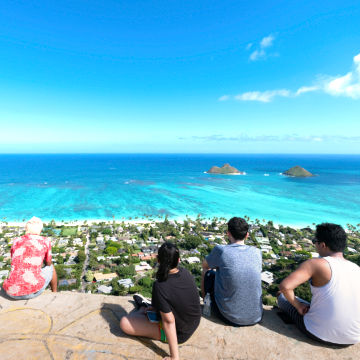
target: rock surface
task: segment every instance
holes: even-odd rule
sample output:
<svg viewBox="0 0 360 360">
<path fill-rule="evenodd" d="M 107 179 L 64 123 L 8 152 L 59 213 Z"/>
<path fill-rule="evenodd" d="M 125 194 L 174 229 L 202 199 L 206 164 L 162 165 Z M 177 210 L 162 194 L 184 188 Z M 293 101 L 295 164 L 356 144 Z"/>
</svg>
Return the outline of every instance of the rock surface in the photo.
<svg viewBox="0 0 360 360">
<path fill-rule="evenodd" d="M 52 293 L 48 291 L 33 300 L 11 301 L 0 294 L 0 339 L 1 345 L 0 356 L 2 360 L 28 360 L 32 359 L 51 360 L 104 360 L 129 359 L 152 360 L 161 359 L 168 354 L 168 345 L 160 342 L 147 339 L 130 337 L 123 334 L 119 327 L 119 319 L 134 308 L 131 297 L 122 297 L 98 295 L 70 292 Z M 301 360 L 313 358 L 317 360 L 333 359 L 352 360 L 359 359 L 360 344 L 345 348 L 322 346 L 302 335 L 294 326 L 284 324 L 276 314 L 277 310 L 265 307 L 263 322 L 254 326 L 237 328 L 221 325 L 214 319 L 202 318 L 200 326 L 192 337 L 184 344 L 180 345 L 180 355 L 183 360 L 221 359 L 256 360 L 266 359 L 287 360 Z"/>
<path fill-rule="evenodd" d="M 240 172 L 239 170 L 227 163 L 228 164 L 225 164 L 221 167 L 215 166 L 211 167 L 211 169 L 207 171 L 207 173 L 212 174 L 223 174 L 227 175 L 236 174 L 241 175 L 239 174 L 244 174 L 244 172 Z"/>
<path fill-rule="evenodd" d="M 296 177 L 310 177 L 314 176 L 314 175 L 305 169 L 297 165 L 283 172 L 283 175 L 291 176 Z"/>
</svg>

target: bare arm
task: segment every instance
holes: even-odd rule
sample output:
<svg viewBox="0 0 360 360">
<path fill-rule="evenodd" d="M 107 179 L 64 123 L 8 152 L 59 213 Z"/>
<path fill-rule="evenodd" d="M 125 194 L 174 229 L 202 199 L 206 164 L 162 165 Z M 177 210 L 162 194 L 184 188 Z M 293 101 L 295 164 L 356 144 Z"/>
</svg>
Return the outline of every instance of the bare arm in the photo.
<svg viewBox="0 0 360 360">
<path fill-rule="evenodd" d="M 179 358 L 178 342 L 175 323 L 175 318 L 172 312 L 166 313 L 160 312 L 165 333 L 169 345 L 170 351 L 170 357 L 165 357 L 164 360 L 178 360 Z"/>
<path fill-rule="evenodd" d="M 301 264 L 298 269 L 293 272 L 280 283 L 279 288 L 280 291 L 285 297 L 297 310 L 302 316 L 307 313 L 309 309 L 309 306 L 298 301 L 295 296 L 294 291 L 295 288 L 312 278 L 314 274 L 315 269 L 315 265 L 314 260 L 310 259 Z"/>
<path fill-rule="evenodd" d="M 45 265 L 47 266 L 51 266 L 52 265 L 52 261 L 50 260 L 51 261 L 46 261 L 44 258 Z"/>
<path fill-rule="evenodd" d="M 205 296 L 204 280 L 205 274 L 210 268 L 206 260 L 204 258 L 202 265 L 202 269 L 201 286 L 201 292 L 203 299 Z"/>
</svg>

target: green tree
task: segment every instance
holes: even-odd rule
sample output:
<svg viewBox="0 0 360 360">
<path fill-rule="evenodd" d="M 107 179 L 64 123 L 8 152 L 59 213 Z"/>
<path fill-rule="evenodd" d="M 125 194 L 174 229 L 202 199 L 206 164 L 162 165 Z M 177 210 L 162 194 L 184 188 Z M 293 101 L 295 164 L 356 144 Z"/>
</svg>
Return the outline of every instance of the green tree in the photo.
<svg viewBox="0 0 360 360">
<path fill-rule="evenodd" d="M 152 279 L 148 276 L 141 278 L 138 283 L 140 284 L 138 285 L 144 286 L 142 287 L 152 288 L 153 280 L 154 279 Z"/>
<path fill-rule="evenodd" d="M 102 230 L 102 234 L 106 235 L 110 235 L 111 237 L 112 233 L 112 232 L 110 228 L 106 228 Z"/>
<path fill-rule="evenodd" d="M 128 288 L 122 285 L 119 285 L 118 282 L 119 278 L 117 277 L 111 281 L 112 290 L 111 294 L 114 295 L 119 296 L 123 296 L 128 294 Z"/>
<path fill-rule="evenodd" d="M 116 254 L 118 249 L 116 247 L 110 246 L 106 248 L 105 251 L 108 255 L 114 255 Z"/>
<path fill-rule="evenodd" d="M 77 263 L 81 263 L 85 261 L 86 257 L 84 250 L 79 250 L 78 253 L 77 258 L 76 256 L 75 260 Z"/>
<path fill-rule="evenodd" d="M 129 288 L 129 293 L 132 294 L 141 292 L 142 288 L 140 285 L 134 285 L 134 286 Z"/>
<path fill-rule="evenodd" d="M 63 264 L 64 262 L 64 258 L 60 255 L 59 254 L 56 258 L 56 262 L 59 264 Z"/>
<path fill-rule="evenodd" d="M 59 279 L 62 279 L 66 277 L 67 273 L 64 266 L 60 264 L 56 265 L 55 266 L 56 272 Z"/>
<path fill-rule="evenodd" d="M 132 277 L 133 276 L 136 274 L 135 270 L 135 266 L 131 264 L 132 265 L 124 266 L 118 266 L 116 270 L 120 278 Z"/>
<path fill-rule="evenodd" d="M 203 240 L 202 236 L 194 235 L 186 235 L 185 238 L 184 242 L 181 243 L 181 246 L 184 248 L 188 250 L 195 249 L 200 245 L 202 244 Z"/>
<path fill-rule="evenodd" d="M 295 295 L 306 301 L 311 302 L 311 296 L 312 298 L 310 286 L 308 282 L 306 282 L 297 287 L 294 292 L 295 292 Z"/>
<path fill-rule="evenodd" d="M 86 273 L 85 278 L 87 282 L 92 282 L 94 277 L 94 273 L 90 270 L 89 269 Z"/>
</svg>

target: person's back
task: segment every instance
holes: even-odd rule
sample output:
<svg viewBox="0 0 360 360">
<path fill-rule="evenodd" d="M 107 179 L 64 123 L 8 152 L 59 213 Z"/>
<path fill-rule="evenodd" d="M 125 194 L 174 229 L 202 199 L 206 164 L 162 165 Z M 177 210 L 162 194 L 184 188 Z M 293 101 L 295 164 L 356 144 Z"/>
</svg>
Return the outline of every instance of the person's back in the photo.
<svg viewBox="0 0 360 360">
<path fill-rule="evenodd" d="M 340 225 L 328 223 L 317 224 L 313 244 L 320 257 L 306 260 L 293 272 L 282 281 L 279 286 L 280 294 L 278 298 L 278 306 L 295 324 L 301 331 L 314 340 L 328 344 L 348 345 L 360 342 L 360 267 L 344 258 L 343 253 L 347 243 L 346 233 Z M 312 296 L 311 304 L 295 296 L 294 290 L 300 285 L 310 280 Z"/>
<path fill-rule="evenodd" d="M 45 237 L 40 236 L 43 226 L 42 221 L 38 218 L 34 217 L 26 223 L 25 229 L 26 231 L 25 235 L 15 239 L 11 248 L 11 271 L 8 278 L 3 282 L 3 287 L 8 296 L 14 299 L 31 299 L 41 294 L 49 284 L 53 292 L 57 292 L 57 277 L 55 269 L 52 264 L 51 247 L 51 241 Z M 42 267 L 44 262 L 46 266 Z"/>
<path fill-rule="evenodd" d="M 209 265 L 216 264 L 216 271 L 214 295 L 218 307 L 223 316 L 233 323 L 240 325 L 249 325 L 254 324 L 260 321 L 262 316 L 262 298 L 261 279 L 262 259 L 260 250 L 255 247 L 233 243 L 233 244 L 222 246 L 216 246 L 213 251 L 206 259 Z"/>
<path fill-rule="evenodd" d="M 12 269 L 8 278 L 3 285 L 4 290 L 10 295 L 15 296 L 21 296 L 37 292 L 43 287 L 45 280 L 41 274 L 41 268 L 44 258 L 51 260 L 49 240 L 44 237 L 36 235 L 31 235 L 27 234 L 19 238 L 15 239 L 11 249 L 12 260 L 11 265 Z"/>
<path fill-rule="evenodd" d="M 193 333 L 198 326 L 200 322 L 201 315 L 199 294 L 193 277 L 186 269 L 179 267 L 179 271 L 173 274 L 169 274 L 168 279 L 162 282 L 155 281 L 153 288 L 152 304 L 155 308 L 170 311 L 174 314 L 178 339 L 179 344 L 185 342 Z"/>
<path fill-rule="evenodd" d="M 325 286 L 317 287 L 311 284 L 312 299 L 309 311 L 304 317 L 304 322 L 307 330 L 316 336 L 326 341 L 339 344 L 350 344 L 360 342 L 360 267 L 353 263 L 342 258 L 328 256 L 323 258 L 327 261 L 331 269 L 331 279 Z"/>
</svg>

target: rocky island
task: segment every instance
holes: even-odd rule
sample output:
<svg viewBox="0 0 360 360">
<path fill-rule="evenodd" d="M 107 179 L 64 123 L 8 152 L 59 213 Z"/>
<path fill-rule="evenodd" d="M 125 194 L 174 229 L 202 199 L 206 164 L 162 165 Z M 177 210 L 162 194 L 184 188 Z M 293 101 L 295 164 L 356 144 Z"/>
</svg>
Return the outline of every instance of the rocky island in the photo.
<svg viewBox="0 0 360 360">
<path fill-rule="evenodd" d="M 305 169 L 299 166 L 295 166 L 291 168 L 282 173 L 284 175 L 294 177 L 313 177 L 314 175 Z"/>
<path fill-rule="evenodd" d="M 226 163 L 221 167 L 216 166 L 210 167 L 212 168 L 205 173 L 213 174 L 232 175 L 245 175 L 246 173 L 240 171 L 234 167 L 233 168 L 230 164 Z"/>
</svg>

